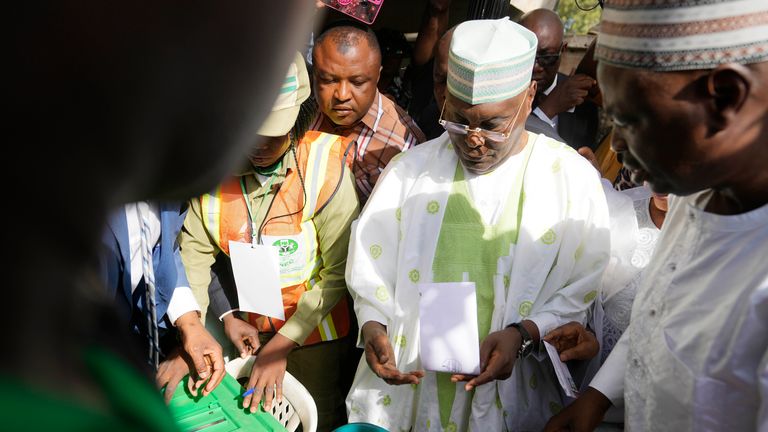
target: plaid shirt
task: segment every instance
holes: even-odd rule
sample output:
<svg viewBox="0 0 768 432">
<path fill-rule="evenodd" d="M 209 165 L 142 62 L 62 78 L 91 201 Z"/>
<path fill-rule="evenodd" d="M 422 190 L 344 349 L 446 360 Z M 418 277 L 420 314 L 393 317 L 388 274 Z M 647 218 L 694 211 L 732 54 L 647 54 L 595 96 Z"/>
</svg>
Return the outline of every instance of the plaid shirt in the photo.
<svg viewBox="0 0 768 432">
<path fill-rule="evenodd" d="M 377 91 L 374 102 L 361 121 L 350 127 L 337 126 L 320 111 L 309 129 L 316 130 L 341 136 L 354 140 L 357 144 L 357 153 L 352 169 L 355 179 L 355 184 L 361 206 L 366 202 L 381 173 L 392 158 L 398 154 L 426 140 L 425 136 L 408 114 L 391 100 Z"/>
</svg>

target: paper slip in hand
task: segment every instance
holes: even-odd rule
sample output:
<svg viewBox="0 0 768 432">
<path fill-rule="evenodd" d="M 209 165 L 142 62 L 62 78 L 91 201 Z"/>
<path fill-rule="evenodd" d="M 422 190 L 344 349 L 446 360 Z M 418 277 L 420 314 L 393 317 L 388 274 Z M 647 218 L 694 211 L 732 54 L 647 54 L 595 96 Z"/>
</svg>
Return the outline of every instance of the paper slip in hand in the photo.
<svg viewBox="0 0 768 432">
<path fill-rule="evenodd" d="M 421 295 L 419 304 L 420 316 L 420 342 L 419 347 L 421 362 L 425 370 L 476 375 L 480 373 L 480 361 L 475 282 L 459 282 L 457 283 L 424 283 L 417 285 Z"/>
<path fill-rule="evenodd" d="M 238 296 L 240 310 L 285 320 L 284 308 L 282 298 L 279 268 L 279 262 L 278 249 L 272 246 L 254 245 L 247 243 L 229 241 L 230 258 Z"/>
<path fill-rule="evenodd" d="M 560 359 L 559 355 L 555 347 L 547 341 L 543 341 L 559 382 L 565 393 L 568 397 L 577 398 L 579 393 L 568 368 Z"/>
</svg>

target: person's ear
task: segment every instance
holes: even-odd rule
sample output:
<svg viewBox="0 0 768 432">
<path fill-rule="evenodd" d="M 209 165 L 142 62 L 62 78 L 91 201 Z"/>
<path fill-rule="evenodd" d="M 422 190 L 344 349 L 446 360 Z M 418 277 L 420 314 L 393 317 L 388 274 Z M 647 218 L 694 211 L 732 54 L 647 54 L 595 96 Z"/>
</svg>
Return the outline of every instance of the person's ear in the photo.
<svg viewBox="0 0 768 432">
<path fill-rule="evenodd" d="M 723 129 L 729 124 L 733 123 L 742 112 L 753 84 L 753 77 L 748 68 L 739 64 L 726 64 L 717 67 L 706 76 L 706 87 L 707 95 L 711 101 L 710 107 L 714 126 L 718 129 Z"/>
<path fill-rule="evenodd" d="M 537 93 L 537 82 L 532 80 L 529 85 L 528 92 L 526 98 L 526 108 L 529 114 L 531 112 L 532 108 L 532 104 L 535 97 Z"/>
</svg>

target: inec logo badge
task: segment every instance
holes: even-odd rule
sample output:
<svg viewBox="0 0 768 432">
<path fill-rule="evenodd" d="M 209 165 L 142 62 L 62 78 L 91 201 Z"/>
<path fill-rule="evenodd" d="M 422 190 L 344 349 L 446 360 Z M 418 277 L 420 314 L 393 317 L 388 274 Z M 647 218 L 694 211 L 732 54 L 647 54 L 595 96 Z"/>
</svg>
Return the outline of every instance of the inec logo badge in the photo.
<svg viewBox="0 0 768 432">
<path fill-rule="evenodd" d="M 298 243 L 291 239 L 279 239 L 273 243 L 273 246 L 277 247 L 281 257 L 284 256 L 291 255 L 298 250 Z"/>
</svg>

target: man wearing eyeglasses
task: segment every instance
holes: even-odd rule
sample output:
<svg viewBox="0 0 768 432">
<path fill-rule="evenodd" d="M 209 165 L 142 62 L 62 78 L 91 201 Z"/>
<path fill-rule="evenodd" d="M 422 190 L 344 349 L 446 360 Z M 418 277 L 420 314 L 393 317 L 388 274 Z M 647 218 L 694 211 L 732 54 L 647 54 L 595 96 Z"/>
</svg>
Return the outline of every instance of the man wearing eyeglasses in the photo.
<svg viewBox="0 0 768 432">
<path fill-rule="evenodd" d="M 550 9 L 538 9 L 530 12 L 522 17 L 520 24 L 536 34 L 538 41 L 538 49 L 532 77 L 537 84 L 538 91 L 534 103 L 533 114 L 547 124 L 559 134 L 566 143 L 575 149 L 585 146 L 594 150 L 596 146 L 595 137 L 598 125 L 597 106 L 586 100 L 591 89 L 596 86 L 596 81 L 587 75 L 577 74 L 570 77 L 558 72 L 562 56 L 567 44 L 564 40 L 564 28 L 559 16 Z"/>
<path fill-rule="evenodd" d="M 583 320 L 585 311 L 597 294 L 598 279 L 608 260 L 608 215 L 603 191 L 592 167 L 571 148 L 557 141 L 523 130 L 538 85 L 530 80 L 536 51 L 536 35 L 519 25 L 503 19 L 468 21 L 456 27 L 449 47 L 447 89 L 439 122 L 448 132 L 399 156 L 388 165 L 352 231 L 346 279 L 354 300 L 361 332 L 359 342 L 366 349 L 346 404 L 351 421 L 373 422 L 389 430 L 461 431 L 540 430 L 550 416 L 563 406 L 557 381 L 545 353 L 541 356 L 539 336 L 564 323 Z M 430 324 L 420 313 L 420 290 L 429 289 L 451 298 L 451 287 L 463 281 L 472 285 L 476 298 L 476 316 L 458 324 L 476 330 L 480 346 L 479 375 L 422 370 L 421 331 Z M 467 346 L 474 342 L 451 335 L 453 326 L 444 329 L 450 346 Z M 450 358 L 443 363 L 446 370 L 462 369 Z"/>
</svg>

